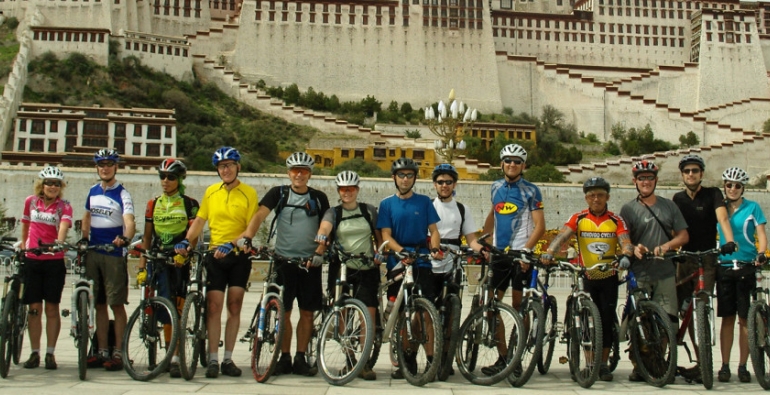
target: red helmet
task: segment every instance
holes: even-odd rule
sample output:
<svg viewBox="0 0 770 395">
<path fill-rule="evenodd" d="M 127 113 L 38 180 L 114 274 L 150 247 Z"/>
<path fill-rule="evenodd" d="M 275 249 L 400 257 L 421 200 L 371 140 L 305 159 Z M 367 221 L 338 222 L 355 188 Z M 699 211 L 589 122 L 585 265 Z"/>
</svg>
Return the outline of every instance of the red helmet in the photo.
<svg viewBox="0 0 770 395">
<path fill-rule="evenodd" d="M 657 176 L 659 169 L 655 163 L 651 161 L 645 160 L 635 162 L 632 168 L 632 172 L 635 178 L 639 173 L 652 173 Z"/>
</svg>

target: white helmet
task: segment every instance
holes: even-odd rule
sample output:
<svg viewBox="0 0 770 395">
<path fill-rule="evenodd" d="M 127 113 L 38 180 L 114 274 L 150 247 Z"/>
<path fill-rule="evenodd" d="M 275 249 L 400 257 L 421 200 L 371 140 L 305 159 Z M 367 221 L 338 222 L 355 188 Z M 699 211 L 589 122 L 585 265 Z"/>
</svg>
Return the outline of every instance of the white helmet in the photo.
<svg viewBox="0 0 770 395">
<path fill-rule="evenodd" d="M 40 171 L 39 175 L 38 175 L 40 179 L 57 179 L 61 181 L 64 181 L 64 176 L 60 169 L 54 166 L 47 166 Z"/>
<path fill-rule="evenodd" d="M 347 170 L 340 173 L 336 176 L 335 182 L 338 187 L 349 186 L 358 186 L 360 181 L 359 175 L 353 171 Z"/>
<path fill-rule="evenodd" d="M 745 171 L 740 168 L 736 167 L 732 167 L 725 170 L 722 175 L 722 179 L 725 181 L 737 182 L 746 185 L 749 181 L 749 176 Z"/>
<path fill-rule="evenodd" d="M 527 151 L 521 146 L 517 144 L 509 144 L 504 147 L 500 152 L 500 158 L 501 160 L 507 157 L 517 157 L 521 158 L 525 163 L 527 159 Z"/>
<path fill-rule="evenodd" d="M 294 167 L 306 167 L 312 170 L 314 166 L 314 161 L 312 157 L 308 154 L 304 152 L 295 152 L 288 157 L 286 161 L 286 166 L 290 169 Z"/>
</svg>

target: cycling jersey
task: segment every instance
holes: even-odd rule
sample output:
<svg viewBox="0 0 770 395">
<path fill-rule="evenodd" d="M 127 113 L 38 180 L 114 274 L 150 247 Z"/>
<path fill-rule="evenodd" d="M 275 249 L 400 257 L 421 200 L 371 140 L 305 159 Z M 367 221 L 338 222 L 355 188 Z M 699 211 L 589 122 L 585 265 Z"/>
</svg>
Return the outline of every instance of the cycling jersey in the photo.
<svg viewBox="0 0 770 395">
<path fill-rule="evenodd" d="M 755 233 L 757 225 L 764 224 L 767 222 L 760 206 L 755 202 L 744 198 L 740 206 L 729 216 L 729 220 L 734 236 L 734 240 L 738 247 L 737 251 L 728 255 L 720 255 L 718 260 L 723 261 L 739 260 L 740 261 L 754 261 L 758 253 L 755 243 Z M 720 240 L 725 239 L 721 225 L 717 224 Z"/>
<path fill-rule="evenodd" d="M 458 206 L 459 203 L 454 199 L 448 202 L 443 202 L 438 198 L 433 199 L 433 205 L 437 212 L 440 220 L 437 224 L 438 231 L 442 239 L 454 239 L 459 240 L 463 236 L 477 231 L 472 215 L 467 212 L 463 223 Z M 442 260 L 432 260 L 433 273 L 445 273 L 451 270 L 454 259 L 453 254 L 449 254 Z M 455 250 L 459 250 L 459 245 L 454 245 L 442 242 L 442 244 L 448 244 L 450 249 Z M 463 229 L 460 229 L 461 223 Z"/>
<path fill-rule="evenodd" d="M 45 200 L 38 196 L 33 195 L 26 198 L 23 211 L 22 223 L 29 224 L 29 228 L 27 240 L 25 240 L 25 248 L 29 249 L 38 247 L 38 239 L 48 244 L 58 239 L 59 226 L 61 222 L 67 222 L 71 227 L 72 221 L 72 208 L 69 202 L 61 199 L 57 197 L 52 204 L 45 206 Z M 37 260 L 46 260 L 63 259 L 64 251 L 53 254 L 48 254 L 36 255 L 28 252 L 25 257 Z"/>
<path fill-rule="evenodd" d="M 134 209 L 131 196 L 128 192 L 121 184 L 117 182 L 105 190 L 100 182 L 93 186 L 89 191 L 84 208 L 89 211 L 91 215 L 90 240 L 90 245 L 108 244 L 112 243 L 117 236 L 122 236 L 124 224 L 123 215 L 134 215 Z M 98 253 L 115 256 L 123 256 L 125 248 L 116 248 L 113 252 L 95 251 Z"/>
<path fill-rule="evenodd" d="M 579 261 L 581 265 L 590 268 L 598 264 L 612 262 L 619 247 L 618 237 L 628 233 L 625 221 L 620 217 L 609 211 L 606 211 L 598 217 L 586 209 L 578 213 L 572 215 L 565 225 L 576 234 L 579 252 Z M 589 270 L 586 275 L 592 280 L 607 278 L 616 274 L 612 271 Z"/>
<path fill-rule="evenodd" d="M 380 204 L 376 229 L 382 229 L 387 228 L 391 229 L 391 235 L 406 251 L 426 254 L 430 252 L 426 234 L 429 226 L 441 221 L 429 197 L 414 192 L 408 199 L 402 199 L 394 194 L 382 200 Z M 424 268 L 432 268 L 430 260 L 418 259 L 415 267 Z M 389 255 L 387 266 L 389 271 L 398 263 L 394 253 Z"/>
<path fill-rule="evenodd" d="M 183 195 L 177 193 L 172 196 L 162 195 L 156 199 L 148 201 L 145 213 L 145 222 L 153 224 L 154 234 L 154 238 L 153 242 L 163 247 L 169 247 L 184 239 L 189 225 L 195 217 L 199 208 L 198 202 L 194 199 L 190 199 L 191 206 L 191 212 L 188 214 L 185 204 L 185 199 Z"/>
<path fill-rule="evenodd" d="M 228 190 L 223 182 L 219 182 L 208 187 L 204 194 L 197 217 L 208 221 L 211 234 L 209 249 L 213 249 L 221 245 L 235 240 L 246 228 L 250 220 L 258 208 L 258 198 L 256 190 L 242 182 L 232 189 Z"/>
<path fill-rule="evenodd" d="M 532 216 L 533 211 L 543 209 L 543 199 L 540 189 L 532 183 L 520 177 L 519 181 L 508 182 L 504 179 L 496 181 L 491 185 L 491 200 L 494 212 L 494 247 L 501 249 L 508 247 L 512 249 L 523 249 L 535 226 Z"/>
</svg>

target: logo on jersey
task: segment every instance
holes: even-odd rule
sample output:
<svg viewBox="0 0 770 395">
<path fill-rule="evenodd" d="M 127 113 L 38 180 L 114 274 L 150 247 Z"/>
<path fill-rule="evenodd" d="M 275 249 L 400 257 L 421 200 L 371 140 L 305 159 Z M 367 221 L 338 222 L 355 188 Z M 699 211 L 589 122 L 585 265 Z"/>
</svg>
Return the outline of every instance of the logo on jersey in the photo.
<svg viewBox="0 0 770 395">
<path fill-rule="evenodd" d="M 542 201 L 541 202 L 537 202 L 536 207 L 538 209 L 543 209 L 544 207 L 544 205 Z"/>
<path fill-rule="evenodd" d="M 605 255 L 610 250 L 610 246 L 608 243 L 600 242 L 594 242 L 587 245 L 587 250 L 597 255 Z"/>
<path fill-rule="evenodd" d="M 499 214 L 505 215 L 515 213 L 517 210 L 518 212 L 518 208 L 515 204 L 507 202 L 502 202 L 495 205 L 495 211 Z"/>
</svg>

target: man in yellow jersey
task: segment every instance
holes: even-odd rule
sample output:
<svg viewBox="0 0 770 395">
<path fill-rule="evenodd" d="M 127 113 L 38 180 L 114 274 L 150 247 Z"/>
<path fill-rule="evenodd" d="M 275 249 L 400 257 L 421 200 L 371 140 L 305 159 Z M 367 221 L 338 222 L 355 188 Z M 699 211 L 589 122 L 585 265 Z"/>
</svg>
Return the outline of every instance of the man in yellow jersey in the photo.
<svg viewBox="0 0 770 395">
<path fill-rule="evenodd" d="M 240 234 L 246 230 L 249 221 L 258 209 L 258 197 L 254 189 L 238 180 L 238 174 L 241 168 L 240 155 L 236 149 L 231 147 L 222 147 L 213 154 L 212 161 L 222 181 L 208 187 L 201 202 L 201 206 L 184 240 L 174 246 L 178 254 L 186 255 L 190 245 L 189 240 L 199 237 L 207 220 L 211 234 L 211 242 L 209 247 L 214 253 L 206 255 L 205 263 L 207 272 L 207 326 L 209 345 L 209 362 L 206 374 L 207 378 L 217 378 L 219 373 L 218 350 L 221 328 L 221 313 L 226 302 L 228 311 L 228 316 L 225 328 L 225 351 L 221 366 L 221 374 L 236 377 L 241 375 L 241 370 L 232 362 L 232 354 L 239 327 L 242 303 L 251 268 L 251 264 L 247 254 L 239 254 L 235 244 Z M 227 298 L 225 302 L 225 292 L 227 288 Z"/>
<path fill-rule="evenodd" d="M 627 228 L 623 219 L 609 211 L 607 203 L 610 197 L 610 185 L 601 177 L 591 177 L 584 183 L 583 188 L 588 208 L 578 213 L 573 214 L 550 244 L 545 253 L 541 255 L 541 261 L 546 264 L 552 261 L 554 253 L 560 251 L 562 245 L 569 240 L 572 235 L 576 235 L 579 256 L 578 260 L 581 265 L 589 268 L 599 264 L 612 262 L 618 250 L 623 255 L 619 262 L 620 268 L 627 269 L 630 265 L 630 257 L 634 253 Z M 611 329 L 615 324 L 616 318 L 615 313 L 618 297 L 618 276 L 612 271 L 589 270 L 583 288 L 590 294 L 592 299 L 599 309 L 603 328 L 608 328 L 602 332 L 603 353 L 602 364 L 599 368 L 599 378 L 604 381 L 613 381 L 613 376 L 607 365 L 613 334 Z"/>
</svg>

